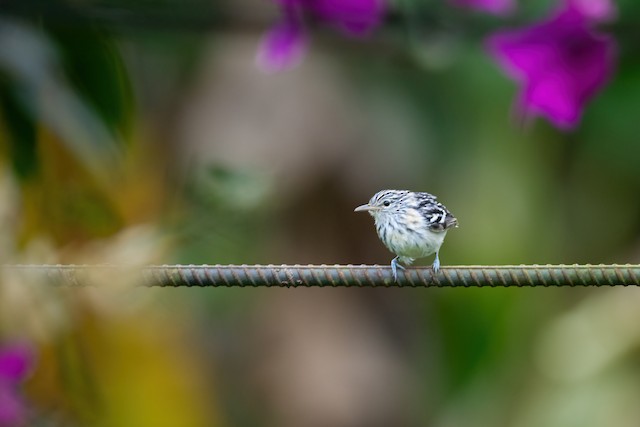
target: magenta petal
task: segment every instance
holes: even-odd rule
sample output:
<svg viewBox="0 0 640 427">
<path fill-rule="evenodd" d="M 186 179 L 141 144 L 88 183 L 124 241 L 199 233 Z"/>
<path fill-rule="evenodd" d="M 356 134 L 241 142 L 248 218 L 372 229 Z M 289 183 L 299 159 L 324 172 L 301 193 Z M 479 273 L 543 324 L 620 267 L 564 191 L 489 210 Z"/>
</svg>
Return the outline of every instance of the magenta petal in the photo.
<svg viewBox="0 0 640 427">
<path fill-rule="evenodd" d="M 575 127 L 579 121 L 582 108 L 578 98 L 571 91 L 572 82 L 567 80 L 565 75 L 558 75 L 549 77 L 527 87 L 525 90 L 522 101 L 525 114 L 537 113 L 546 117 L 555 125 L 562 129 L 569 129 Z"/>
<path fill-rule="evenodd" d="M 335 25 L 350 35 L 357 36 L 365 36 L 381 24 L 386 10 L 386 2 L 383 0 L 308 0 L 306 3 L 309 10 L 313 15 L 322 20 L 331 23 Z"/>
<path fill-rule="evenodd" d="M 449 0 L 454 4 L 460 7 L 465 7 L 483 11 L 489 13 L 496 15 L 506 15 L 512 13 L 515 9 L 515 5 L 514 0 Z"/>
<path fill-rule="evenodd" d="M 11 427 L 24 425 L 26 410 L 18 394 L 17 389 L 19 384 L 27 375 L 33 364 L 33 352 L 30 347 L 24 344 L 12 344 L 0 347 L 0 427 Z"/>
<path fill-rule="evenodd" d="M 273 2 L 278 4 L 284 8 L 287 9 L 302 7 L 304 7 L 308 0 L 272 0 Z"/>
<path fill-rule="evenodd" d="M 534 74 L 539 70 L 545 68 L 545 63 L 551 62 L 556 50 L 551 43 L 527 43 L 524 39 L 523 34 L 505 32 L 493 35 L 488 40 L 488 46 L 491 53 L 509 76 L 519 81 L 526 80 L 528 76 Z"/>
<path fill-rule="evenodd" d="M 615 44 L 612 38 L 597 33 L 590 25 L 591 19 L 572 7 L 568 7 L 548 20 L 530 27 L 513 31 L 500 32 L 487 39 L 489 51 L 508 74 L 522 85 L 520 107 L 524 115 L 536 114 L 543 115 L 559 128 L 568 129 L 577 125 L 585 105 L 604 85 L 613 73 L 615 50 Z"/>
<path fill-rule="evenodd" d="M 282 22 L 274 27 L 263 36 L 258 52 L 256 60 L 259 67 L 266 72 L 275 72 L 289 69 L 300 63 L 308 47 L 304 24 L 308 20 L 312 22 L 318 22 L 336 27 L 348 35 L 362 37 L 367 35 L 382 23 L 386 9 L 386 0 L 271 0 L 280 6 L 284 17 Z"/>
<path fill-rule="evenodd" d="M 594 21 L 608 21 L 614 19 L 617 14 L 616 6 L 612 0 L 566 0 L 567 7 L 576 10 L 584 16 Z"/>
<path fill-rule="evenodd" d="M 271 28 L 263 37 L 260 44 L 256 60 L 258 65 L 263 71 L 270 72 L 277 72 L 289 69 L 299 64 L 306 53 L 308 43 L 304 31 L 300 24 L 286 20 L 285 21 Z"/>
<path fill-rule="evenodd" d="M 21 381 L 27 374 L 33 363 L 33 354 L 31 349 L 29 346 L 21 344 L 15 344 L 11 345 L 8 345 L 0 349 L 0 382 L 17 383 Z"/>
<path fill-rule="evenodd" d="M 18 395 L 13 390 L 4 387 L 2 383 L 0 383 L 0 427 L 16 427 L 24 425 L 26 417 L 26 410 Z"/>
</svg>

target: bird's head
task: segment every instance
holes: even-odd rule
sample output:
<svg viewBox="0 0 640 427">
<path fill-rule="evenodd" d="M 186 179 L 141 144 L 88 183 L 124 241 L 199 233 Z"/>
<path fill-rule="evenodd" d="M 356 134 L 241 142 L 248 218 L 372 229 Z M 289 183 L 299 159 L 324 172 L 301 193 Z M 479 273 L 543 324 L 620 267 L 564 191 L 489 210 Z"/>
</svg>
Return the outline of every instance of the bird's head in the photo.
<svg viewBox="0 0 640 427">
<path fill-rule="evenodd" d="M 397 212 L 403 208 L 403 198 L 410 192 L 403 190 L 384 190 L 377 193 L 371 198 L 367 204 L 359 206 L 353 211 L 358 212 L 367 212 L 375 218 L 381 215 Z"/>
</svg>

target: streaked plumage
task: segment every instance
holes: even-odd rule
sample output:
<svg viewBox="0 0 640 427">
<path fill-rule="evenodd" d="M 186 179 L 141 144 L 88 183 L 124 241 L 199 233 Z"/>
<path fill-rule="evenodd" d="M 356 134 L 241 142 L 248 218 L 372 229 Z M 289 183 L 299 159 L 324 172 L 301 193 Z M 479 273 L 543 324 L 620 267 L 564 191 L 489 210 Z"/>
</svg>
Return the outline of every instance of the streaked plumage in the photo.
<svg viewBox="0 0 640 427">
<path fill-rule="evenodd" d="M 439 250 L 449 229 L 458 226 L 457 219 L 433 195 L 423 192 L 413 192 L 405 190 L 384 190 L 375 194 L 366 205 L 359 206 L 355 211 L 368 211 L 374 219 L 378 235 L 387 248 L 398 256 L 392 260 L 391 266 L 393 271 L 394 279 L 397 278 L 397 268 L 404 269 L 397 261 L 409 266 L 415 259 L 426 257 L 435 253 L 436 255 L 432 268 L 437 272 L 440 265 L 438 255 Z"/>
</svg>

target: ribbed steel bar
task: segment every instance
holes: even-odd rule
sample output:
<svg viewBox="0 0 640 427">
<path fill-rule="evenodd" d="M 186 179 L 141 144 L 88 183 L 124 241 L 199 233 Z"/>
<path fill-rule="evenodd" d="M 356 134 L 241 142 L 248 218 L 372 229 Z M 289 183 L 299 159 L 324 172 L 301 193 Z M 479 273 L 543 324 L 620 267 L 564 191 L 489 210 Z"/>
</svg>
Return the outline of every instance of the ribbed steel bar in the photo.
<svg viewBox="0 0 640 427">
<path fill-rule="evenodd" d="M 515 287 L 600 286 L 640 286 L 640 265 L 530 265 L 480 266 L 454 266 L 444 267 L 435 275 L 429 267 L 411 267 L 399 273 L 398 281 L 394 283 L 389 266 L 367 265 L 160 265 L 135 268 L 109 265 L 13 265 L 2 267 L 8 270 L 18 270 L 29 275 L 33 274 L 61 286 L 84 286 L 93 284 L 90 278 L 103 273 L 116 281 L 119 274 L 126 275 L 127 282 L 136 283 L 144 286 L 195 287 L 338 287 L 342 286 L 353 287 Z"/>
</svg>

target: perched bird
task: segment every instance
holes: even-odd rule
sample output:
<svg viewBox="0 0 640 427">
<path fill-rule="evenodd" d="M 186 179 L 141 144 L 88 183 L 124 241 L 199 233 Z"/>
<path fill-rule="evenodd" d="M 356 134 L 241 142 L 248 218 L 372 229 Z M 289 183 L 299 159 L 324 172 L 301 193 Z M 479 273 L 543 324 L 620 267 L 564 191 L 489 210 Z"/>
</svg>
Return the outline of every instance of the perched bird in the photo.
<svg viewBox="0 0 640 427">
<path fill-rule="evenodd" d="M 440 265 L 438 253 L 449 228 L 458 227 L 458 221 L 433 195 L 423 192 L 413 192 L 405 190 L 384 190 L 375 194 L 367 204 L 357 207 L 354 212 L 367 211 L 374 218 L 377 234 L 387 248 L 397 256 L 392 260 L 391 265 L 394 280 L 397 280 L 397 268 L 404 269 L 398 262 L 409 265 L 416 259 L 428 256 L 435 253 L 435 259 L 432 266 L 434 272 L 438 272 Z"/>
</svg>

